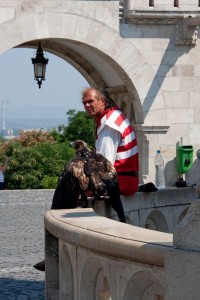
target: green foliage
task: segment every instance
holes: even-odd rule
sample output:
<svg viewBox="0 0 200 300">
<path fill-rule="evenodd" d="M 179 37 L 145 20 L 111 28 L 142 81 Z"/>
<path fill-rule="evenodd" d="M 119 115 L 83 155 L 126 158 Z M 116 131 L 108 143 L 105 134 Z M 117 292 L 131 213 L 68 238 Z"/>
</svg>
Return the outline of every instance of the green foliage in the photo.
<svg viewBox="0 0 200 300">
<path fill-rule="evenodd" d="M 56 176 L 52 177 L 45 175 L 41 181 L 41 184 L 44 189 L 55 189 L 58 181 L 58 177 Z"/>
<path fill-rule="evenodd" d="M 57 129 L 52 130 L 50 133 L 41 131 L 21 132 L 19 137 L 8 141 L 5 141 L 0 138 L 0 153 L 2 158 L 6 156 L 9 158 L 8 165 L 5 175 L 7 185 L 7 189 L 42 189 L 55 188 L 57 183 L 58 177 L 63 170 L 64 166 L 73 155 L 75 150 L 70 146 L 70 142 L 79 139 L 86 141 L 90 147 L 94 147 L 95 137 L 95 127 L 94 120 L 89 117 L 85 112 L 78 112 L 74 110 L 69 110 L 67 113 L 69 125 L 67 126 L 63 125 L 59 125 Z"/>
<path fill-rule="evenodd" d="M 71 142 L 79 139 L 84 140 L 90 147 L 94 147 L 95 141 L 95 124 L 93 119 L 86 114 L 88 113 L 81 111 L 77 112 L 74 110 L 69 110 L 67 113 L 69 125 L 67 126 L 61 125 L 58 127 L 58 131 L 62 133 L 63 137 Z"/>
<path fill-rule="evenodd" d="M 74 152 L 74 149 L 70 148 L 68 142 L 51 144 L 45 143 L 39 143 L 33 146 L 29 146 L 25 147 L 18 142 L 14 141 L 9 143 L 6 148 L 6 153 L 9 158 L 8 168 L 5 173 L 6 180 L 8 189 L 34 189 L 51 188 L 55 188 L 58 177 L 62 171 L 66 163 L 72 156 Z"/>
<path fill-rule="evenodd" d="M 74 153 L 74 149 L 70 147 L 69 142 L 58 143 L 53 139 L 51 135 L 44 133 L 37 134 L 35 133 L 31 136 L 30 131 L 27 136 L 23 133 L 19 138 L 0 143 L 0 152 L 2 156 L 9 156 L 8 167 L 5 173 L 5 177 L 8 189 L 30 189 L 55 188 L 58 177 L 63 170 L 64 166 Z"/>
</svg>

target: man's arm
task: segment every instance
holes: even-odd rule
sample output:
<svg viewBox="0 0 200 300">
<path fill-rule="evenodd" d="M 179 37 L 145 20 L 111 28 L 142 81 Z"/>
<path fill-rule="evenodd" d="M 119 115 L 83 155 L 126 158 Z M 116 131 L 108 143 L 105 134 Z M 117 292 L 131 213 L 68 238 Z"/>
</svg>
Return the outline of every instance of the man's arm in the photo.
<svg viewBox="0 0 200 300">
<path fill-rule="evenodd" d="M 100 153 L 101 154 L 106 158 L 113 164 L 114 164 L 116 157 L 117 149 L 119 145 L 121 140 L 121 136 L 119 132 L 111 128 L 106 125 L 102 131 L 100 133 L 96 142 L 96 152 Z"/>
</svg>

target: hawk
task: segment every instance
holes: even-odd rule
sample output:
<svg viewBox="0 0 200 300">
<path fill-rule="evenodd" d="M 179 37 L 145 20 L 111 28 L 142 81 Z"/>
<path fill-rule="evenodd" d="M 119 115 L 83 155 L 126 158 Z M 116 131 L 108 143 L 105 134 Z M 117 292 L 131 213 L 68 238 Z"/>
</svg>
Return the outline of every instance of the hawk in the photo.
<svg viewBox="0 0 200 300">
<path fill-rule="evenodd" d="M 112 208 L 116 211 L 121 222 L 125 222 L 125 218 L 122 203 L 121 203 L 119 187 L 117 173 L 112 163 L 108 160 L 102 155 L 92 150 L 88 147 L 87 143 L 81 140 L 77 140 L 71 143 L 72 147 L 76 149 L 74 157 L 65 165 L 64 172 L 65 182 L 70 195 L 71 199 L 73 203 L 77 200 L 80 194 L 84 202 L 87 207 L 87 197 L 93 197 L 95 201 L 95 199 L 100 199 L 101 196 L 108 195 Z"/>
</svg>

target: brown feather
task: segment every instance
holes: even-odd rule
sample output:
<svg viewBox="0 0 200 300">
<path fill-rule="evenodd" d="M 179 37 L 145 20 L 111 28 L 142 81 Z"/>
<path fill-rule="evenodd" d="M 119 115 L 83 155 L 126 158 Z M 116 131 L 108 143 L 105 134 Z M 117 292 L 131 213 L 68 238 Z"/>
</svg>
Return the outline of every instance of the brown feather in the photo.
<svg viewBox="0 0 200 300">
<path fill-rule="evenodd" d="M 65 171 L 68 175 L 69 179 L 72 183 L 73 188 L 78 188 L 79 185 L 80 190 L 85 191 L 85 194 L 101 195 L 106 192 L 106 180 L 111 181 L 115 184 L 118 184 L 117 178 L 117 174 L 115 169 L 113 165 L 104 157 L 102 155 L 91 150 L 85 142 L 81 140 L 74 141 L 72 144 L 76 151 L 74 156 L 68 163 L 65 167 Z"/>
</svg>

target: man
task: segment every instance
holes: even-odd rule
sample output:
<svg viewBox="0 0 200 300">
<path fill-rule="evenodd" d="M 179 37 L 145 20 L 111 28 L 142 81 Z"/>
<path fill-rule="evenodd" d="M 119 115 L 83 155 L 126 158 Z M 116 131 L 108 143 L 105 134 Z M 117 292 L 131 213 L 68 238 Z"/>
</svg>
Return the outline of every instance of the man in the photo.
<svg viewBox="0 0 200 300">
<path fill-rule="evenodd" d="M 120 191 L 120 194 L 127 195 L 133 195 L 138 189 L 138 149 L 134 131 L 127 118 L 122 113 L 111 98 L 105 92 L 101 92 L 98 88 L 89 87 L 84 90 L 82 94 L 82 102 L 88 115 L 95 119 L 96 123 L 96 151 L 101 154 L 113 163 L 117 171 Z M 121 222 L 126 222 L 123 207 L 120 199 L 116 197 L 116 201 L 112 201 L 111 205 L 116 212 L 117 212 Z M 33 266 L 38 270 L 45 271 L 45 261 L 42 261 Z M 52 202 L 52 209 L 58 209 L 57 200 Z"/>
<path fill-rule="evenodd" d="M 127 118 L 123 114 L 108 95 L 96 88 L 90 87 L 84 90 L 82 94 L 82 102 L 88 115 L 95 119 L 96 123 L 96 151 L 100 153 L 114 164 L 118 175 L 120 190 L 120 194 L 125 195 L 133 195 L 138 189 L 138 182 L 139 184 L 138 175 L 139 166 L 138 159 L 138 148 L 134 130 Z"/>
</svg>

